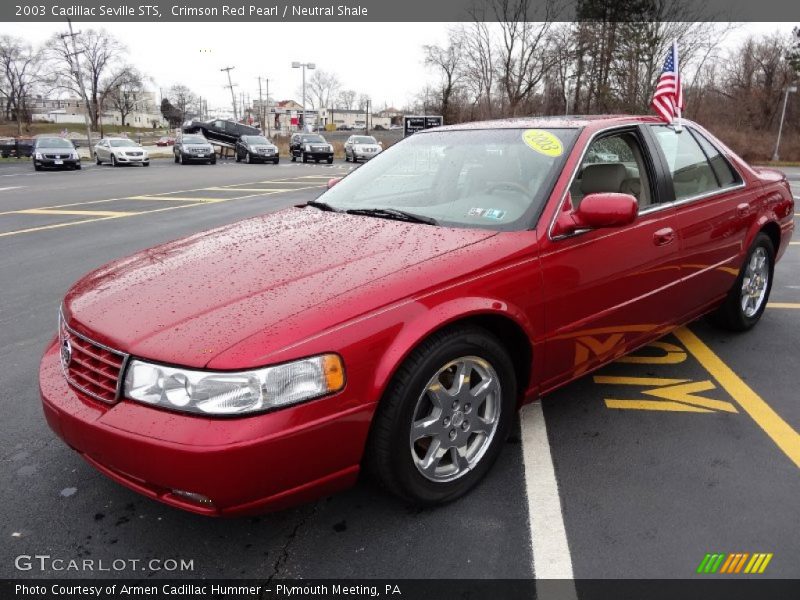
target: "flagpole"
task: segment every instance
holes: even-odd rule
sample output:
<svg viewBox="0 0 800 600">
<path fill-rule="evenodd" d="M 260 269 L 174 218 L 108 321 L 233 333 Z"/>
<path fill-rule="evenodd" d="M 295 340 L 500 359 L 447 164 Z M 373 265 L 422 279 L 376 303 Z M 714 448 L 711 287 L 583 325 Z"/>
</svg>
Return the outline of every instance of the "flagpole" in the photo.
<svg viewBox="0 0 800 600">
<path fill-rule="evenodd" d="M 680 73 L 678 53 L 677 40 L 673 40 L 673 49 L 675 74 L 676 90 L 683 86 L 680 80 Z M 683 128 L 682 123 L 680 102 L 677 102 L 677 96 L 676 98 L 676 124 L 674 126 L 676 133 L 681 133 Z"/>
</svg>

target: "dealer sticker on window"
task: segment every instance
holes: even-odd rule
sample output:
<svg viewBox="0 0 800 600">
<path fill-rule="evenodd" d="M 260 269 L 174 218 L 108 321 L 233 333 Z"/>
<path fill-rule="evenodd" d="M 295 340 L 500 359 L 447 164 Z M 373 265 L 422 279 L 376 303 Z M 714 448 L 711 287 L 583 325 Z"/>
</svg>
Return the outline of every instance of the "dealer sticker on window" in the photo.
<svg viewBox="0 0 800 600">
<path fill-rule="evenodd" d="M 522 138 L 525 144 L 537 152 L 546 156 L 553 157 L 561 156 L 563 152 L 563 146 L 560 140 L 553 134 L 543 130 L 533 129 L 523 131 Z"/>
<path fill-rule="evenodd" d="M 506 211 L 497 209 L 471 208 L 468 212 L 468 216 L 475 216 L 495 220 L 501 220 L 506 216 Z"/>
</svg>

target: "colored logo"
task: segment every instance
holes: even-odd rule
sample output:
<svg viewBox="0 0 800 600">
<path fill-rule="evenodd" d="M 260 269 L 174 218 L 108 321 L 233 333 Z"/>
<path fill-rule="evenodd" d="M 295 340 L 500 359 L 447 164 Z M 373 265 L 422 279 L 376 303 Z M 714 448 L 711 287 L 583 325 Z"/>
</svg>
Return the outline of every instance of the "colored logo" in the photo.
<svg viewBox="0 0 800 600">
<path fill-rule="evenodd" d="M 773 556 L 773 553 L 731 553 L 727 554 L 723 553 L 707 553 L 698 566 L 696 572 L 699 574 L 760 574 L 764 573 Z"/>
</svg>

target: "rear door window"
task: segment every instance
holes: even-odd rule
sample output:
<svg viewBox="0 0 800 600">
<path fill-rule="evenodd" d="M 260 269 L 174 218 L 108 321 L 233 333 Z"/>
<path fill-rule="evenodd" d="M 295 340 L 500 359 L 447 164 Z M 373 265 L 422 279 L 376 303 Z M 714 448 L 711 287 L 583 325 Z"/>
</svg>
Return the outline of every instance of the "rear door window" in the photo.
<svg viewBox="0 0 800 600">
<path fill-rule="evenodd" d="M 671 126 L 659 125 L 653 127 L 653 132 L 664 156 L 673 181 L 675 199 L 679 201 L 711 193 L 722 188 L 720 183 L 705 153 L 690 131 L 685 129 L 678 134 Z"/>
</svg>

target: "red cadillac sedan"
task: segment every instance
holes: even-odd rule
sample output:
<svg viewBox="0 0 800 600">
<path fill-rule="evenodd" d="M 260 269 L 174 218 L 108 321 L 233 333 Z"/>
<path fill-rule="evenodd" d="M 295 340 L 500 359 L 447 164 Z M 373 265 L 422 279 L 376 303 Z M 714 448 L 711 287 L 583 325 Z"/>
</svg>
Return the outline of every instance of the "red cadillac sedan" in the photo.
<svg viewBox="0 0 800 600">
<path fill-rule="evenodd" d="M 762 315 L 770 293 L 774 265 L 786 249 L 793 230 L 794 203 L 787 180 L 777 171 L 750 167 L 704 129 L 688 120 L 680 130 L 649 117 L 608 117 L 508 120 L 439 128 L 414 134 L 365 164 L 309 203 L 193 235 L 106 265 L 80 280 L 63 299 L 58 336 L 45 351 L 39 375 L 44 412 L 52 429 L 99 471 L 144 495 L 207 516 L 252 514 L 307 501 L 351 485 L 363 467 L 393 492 L 419 505 L 446 502 L 464 494 L 486 474 L 500 451 L 518 407 L 706 313 L 720 326 L 739 331 L 752 327 Z M 589 334 L 605 341 L 594 355 L 575 341 Z"/>
</svg>

